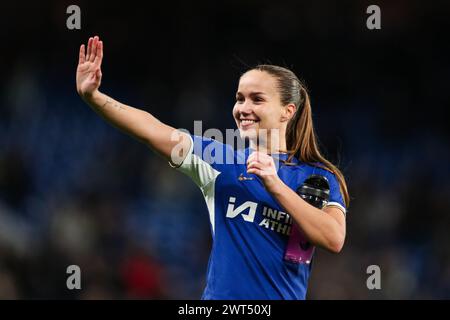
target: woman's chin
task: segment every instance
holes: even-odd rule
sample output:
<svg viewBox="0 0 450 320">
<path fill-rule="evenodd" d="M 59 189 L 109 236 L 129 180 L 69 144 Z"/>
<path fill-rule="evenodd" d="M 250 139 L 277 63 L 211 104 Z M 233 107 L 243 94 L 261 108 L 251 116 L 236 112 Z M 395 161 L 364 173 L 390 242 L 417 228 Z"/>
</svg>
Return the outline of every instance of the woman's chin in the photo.
<svg viewBox="0 0 450 320">
<path fill-rule="evenodd" d="M 245 129 L 240 128 L 239 131 L 241 139 L 243 139 L 256 140 L 258 135 L 258 134 L 257 130 L 253 128 L 249 128 Z"/>
</svg>

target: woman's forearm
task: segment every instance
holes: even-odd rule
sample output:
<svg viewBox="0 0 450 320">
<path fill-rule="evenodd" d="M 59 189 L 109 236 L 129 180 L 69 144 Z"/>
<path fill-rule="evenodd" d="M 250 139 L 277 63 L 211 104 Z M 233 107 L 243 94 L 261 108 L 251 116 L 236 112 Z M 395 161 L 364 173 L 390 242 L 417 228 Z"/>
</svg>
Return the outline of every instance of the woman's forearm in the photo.
<svg viewBox="0 0 450 320">
<path fill-rule="evenodd" d="M 149 113 L 145 111 L 126 105 L 97 90 L 87 97 L 82 97 L 85 102 L 97 113 L 112 125 L 131 136 L 146 144 L 159 154 L 170 161 L 173 147 L 179 143 L 186 143 L 185 139 L 181 136 L 177 137 L 174 133 L 175 129 L 163 123 Z"/>
<path fill-rule="evenodd" d="M 314 207 L 305 201 L 291 189 L 280 180 L 277 184 L 277 187 L 270 192 L 289 214 L 311 243 L 326 249 L 332 252 L 339 252 L 342 248 L 345 237 L 345 227 L 339 224 L 337 220 L 325 212 Z"/>
<path fill-rule="evenodd" d="M 97 113 L 114 126 L 128 134 L 142 141 L 146 140 L 149 131 L 153 126 L 153 131 L 160 125 L 159 121 L 148 113 L 142 110 L 128 106 L 118 101 L 99 91 L 96 91 L 88 97 L 83 97 L 83 100 Z"/>
</svg>

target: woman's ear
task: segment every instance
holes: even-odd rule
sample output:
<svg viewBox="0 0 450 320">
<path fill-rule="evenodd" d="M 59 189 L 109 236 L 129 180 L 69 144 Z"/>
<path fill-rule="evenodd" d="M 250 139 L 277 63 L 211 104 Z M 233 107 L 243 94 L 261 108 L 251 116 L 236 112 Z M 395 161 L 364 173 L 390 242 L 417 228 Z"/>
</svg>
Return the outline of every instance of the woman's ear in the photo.
<svg viewBox="0 0 450 320">
<path fill-rule="evenodd" d="M 284 109 L 283 110 L 281 119 L 284 123 L 284 121 L 288 121 L 293 118 L 297 109 L 297 107 L 292 103 L 289 104 L 282 108 Z"/>
</svg>

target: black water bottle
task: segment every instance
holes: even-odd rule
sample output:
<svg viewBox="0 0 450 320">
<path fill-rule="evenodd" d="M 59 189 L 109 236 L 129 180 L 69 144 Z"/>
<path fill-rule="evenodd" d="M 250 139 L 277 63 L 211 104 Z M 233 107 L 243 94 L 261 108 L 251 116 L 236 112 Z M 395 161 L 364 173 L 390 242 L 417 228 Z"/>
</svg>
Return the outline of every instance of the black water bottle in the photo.
<svg viewBox="0 0 450 320">
<path fill-rule="evenodd" d="M 306 179 L 302 185 L 298 188 L 296 192 L 306 201 L 310 204 L 317 208 L 321 209 L 328 203 L 330 194 L 330 189 L 328 181 L 326 177 L 319 175 L 313 174 Z"/>
</svg>

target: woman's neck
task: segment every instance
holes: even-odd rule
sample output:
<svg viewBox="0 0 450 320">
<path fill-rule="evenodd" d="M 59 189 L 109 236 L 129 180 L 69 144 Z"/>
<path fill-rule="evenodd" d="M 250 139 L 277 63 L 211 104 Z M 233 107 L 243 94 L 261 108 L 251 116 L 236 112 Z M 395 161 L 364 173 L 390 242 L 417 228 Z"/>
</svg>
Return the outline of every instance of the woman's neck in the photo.
<svg viewBox="0 0 450 320">
<path fill-rule="evenodd" d="M 274 141 L 271 139 L 266 140 L 268 141 L 261 141 L 261 138 L 258 142 L 256 139 L 250 139 L 250 148 L 254 150 L 257 150 L 268 154 L 287 153 L 286 140 L 284 137 L 280 139 Z"/>
</svg>

